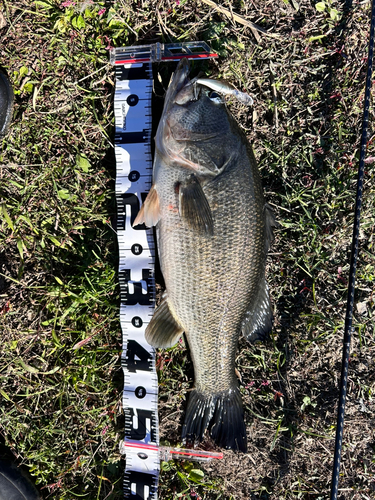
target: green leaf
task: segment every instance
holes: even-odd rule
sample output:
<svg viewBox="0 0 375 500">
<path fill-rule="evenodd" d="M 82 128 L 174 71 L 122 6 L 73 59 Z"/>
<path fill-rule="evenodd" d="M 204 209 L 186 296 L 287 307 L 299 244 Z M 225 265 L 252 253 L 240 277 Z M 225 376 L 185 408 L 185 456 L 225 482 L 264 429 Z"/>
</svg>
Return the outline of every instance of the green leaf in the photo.
<svg viewBox="0 0 375 500">
<path fill-rule="evenodd" d="M 307 406 L 312 406 L 314 408 L 316 407 L 317 403 L 311 401 L 310 397 L 309 396 L 305 396 L 303 399 L 303 403 L 301 407 L 302 412 Z"/>
<path fill-rule="evenodd" d="M 320 12 L 324 12 L 326 7 L 326 5 L 324 1 L 322 2 L 318 2 L 315 6 L 316 10 Z"/>
<path fill-rule="evenodd" d="M 42 326 L 47 326 L 56 320 L 52 319 L 51 319 L 49 320 L 44 321 L 40 324 L 42 324 Z"/>
<path fill-rule="evenodd" d="M 47 8 L 50 9 L 54 8 L 53 5 L 50 4 L 46 2 L 40 0 L 36 0 L 33 2 L 37 5 L 39 5 Z"/>
<path fill-rule="evenodd" d="M 39 373 L 39 370 L 34 367 L 31 366 L 23 362 L 23 360 L 19 359 L 19 363 L 27 372 L 36 374 Z"/>
<path fill-rule="evenodd" d="M 26 83 L 23 87 L 23 90 L 29 93 L 31 93 L 33 90 L 33 84 L 30 82 Z"/>
<path fill-rule="evenodd" d="M 60 368 L 61 367 L 57 366 L 55 367 L 50 370 L 46 372 L 39 372 L 40 374 L 47 375 L 53 374 L 60 370 Z"/>
<path fill-rule="evenodd" d="M 60 199 L 64 199 L 69 200 L 71 197 L 68 190 L 64 188 L 65 189 L 61 189 L 58 191 L 58 195 Z"/>
<path fill-rule="evenodd" d="M 84 13 L 84 17 L 87 18 L 92 18 L 94 17 L 90 9 L 88 8 L 86 8 Z"/>
<path fill-rule="evenodd" d="M 56 61 L 57 65 L 58 66 L 65 65 L 67 62 L 64 56 L 59 56 Z"/>
<path fill-rule="evenodd" d="M 198 483 L 202 481 L 204 477 L 204 472 L 198 469 L 192 469 L 189 474 L 189 478 L 193 481 Z"/>
<path fill-rule="evenodd" d="M 316 41 L 316 40 L 320 40 L 326 37 L 328 35 L 318 35 L 316 36 L 312 36 L 309 38 L 309 42 Z"/>
<path fill-rule="evenodd" d="M 7 211 L 6 206 L 5 204 L 2 204 L 1 210 L 3 214 L 4 218 L 6 221 L 9 227 L 13 232 L 14 230 L 14 226 L 12 221 Z"/>
<path fill-rule="evenodd" d="M 171 470 L 172 466 L 169 462 L 163 461 L 162 461 L 160 465 L 162 471 L 167 471 Z"/>
<path fill-rule="evenodd" d="M 27 75 L 29 70 L 28 69 L 26 66 L 23 66 L 20 68 L 19 75 L 21 79 L 22 77 Z"/>
<path fill-rule="evenodd" d="M 90 163 L 84 155 L 78 154 L 77 153 L 76 160 L 76 164 L 83 172 L 87 173 L 89 170 L 91 166 Z"/>
<path fill-rule="evenodd" d="M 11 340 L 10 348 L 11 350 L 15 350 L 17 349 L 18 341 L 19 340 L 13 340 L 12 342 Z"/>
<path fill-rule="evenodd" d="M 22 189 L 24 188 L 24 185 L 17 182 L 13 180 L 9 179 L 9 182 L 13 185 L 17 187 L 17 188 L 21 190 Z"/>
<path fill-rule="evenodd" d="M 60 278 L 59 279 L 56 275 L 55 277 L 55 281 L 56 280 L 58 284 L 63 285 L 63 283 Z"/>
<path fill-rule="evenodd" d="M 109 22 L 108 26 L 111 28 L 119 28 L 119 29 L 124 27 L 124 23 L 122 21 L 115 19 L 111 19 Z"/>
<path fill-rule="evenodd" d="M 55 345 L 57 345 L 59 347 L 63 347 L 63 346 L 60 341 L 56 333 L 55 329 L 52 329 L 51 333 L 53 341 L 54 341 Z"/>
<path fill-rule="evenodd" d="M 24 256 L 23 252 L 24 248 L 24 245 L 21 238 L 17 238 L 17 247 L 20 254 L 22 260 L 24 260 Z"/>
<path fill-rule="evenodd" d="M 0 393 L 5 399 L 9 401 L 11 400 L 7 393 L 1 389 L 0 388 Z"/>
<path fill-rule="evenodd" d="M 331 8 L 330 11 L 330 16 L 333 21 L 338 21 L 340 18 L 339 11 L 337 9 Z"/>
<path fill-rule="evenodd" d="M 82 15 L 80 14 L 76 20 L 76 27 L 79 29 L 85 28 L 86 24 Z"/>
<path fill-rule="evenodd" d="M 25 363 L 22 359 L 19 359 L 18 362 L 26 371 L 30 373 L 44 375 L 48 375 L 56 373 L 60 368 L 61 367 L 57 366 L 46 372 L 42 372 L 34 367 Z"/>
<path fill-rule="evenodd" d="M 67 29 L 67 25 L 66 20 L 65 18 L 61 18 L 55 23 L 54 28 L 55 30 L 56 28 L 59 32 L 64 33 L 65 33 Z"/>
<path fill-rule="evenodd" d="M 59 247 L 61 246 L 61 245 L 60 241 L 55 238 L 54 236 L 50 235 L 48 236 L 49 238 L 52 242 L 54 244 Z"/>
</svg>

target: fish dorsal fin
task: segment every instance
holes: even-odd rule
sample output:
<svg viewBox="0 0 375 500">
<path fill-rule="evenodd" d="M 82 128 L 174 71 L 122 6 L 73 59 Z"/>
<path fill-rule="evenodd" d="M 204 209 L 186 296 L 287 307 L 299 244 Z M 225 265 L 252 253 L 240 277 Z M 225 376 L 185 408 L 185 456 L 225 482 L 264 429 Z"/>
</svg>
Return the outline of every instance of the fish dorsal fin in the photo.
<svg viewBox="0 0 375 500">
<path fill-rule="evenodd" d="M 154 185 L 153 185 L 150 190 L 138 214 L 133 223 L 133 227 L 143 223 L 148 227 L 151 227 L 156 225 L 160 218 L 160 207 L 158 194 Z"/>
<path fill-rule="evenodd" d="M 273 316 L 268 287 L 264 277 L 260 282 L 257 295 L 251 307 L 246 314 L 242 324 L 242 332 L 250 342 L 254 342 L 257 340 L 264 340 L 272 328 Z"/>
<path fill-rule="evenodd" d="M 183 332 L 183 329 L 173 315 L 169 306 L 166 293 L 164 295 L 162 301 L 156 309 L 152 318 L 146 329 L 145 336 L 147 342 L 155 348 L 166 348 L 171 347 L 177 343 Z"/>
<path fill-rule="evenodd" d="M 211 235 L 213 234 L 213 221 L 210 206 L 197 177 L 193 174 L 190 174 L 187 178 L 179 187 L 179 208 L 181 217 L 185 220 L 190 227 L 199 232 Z"/>
</svg>

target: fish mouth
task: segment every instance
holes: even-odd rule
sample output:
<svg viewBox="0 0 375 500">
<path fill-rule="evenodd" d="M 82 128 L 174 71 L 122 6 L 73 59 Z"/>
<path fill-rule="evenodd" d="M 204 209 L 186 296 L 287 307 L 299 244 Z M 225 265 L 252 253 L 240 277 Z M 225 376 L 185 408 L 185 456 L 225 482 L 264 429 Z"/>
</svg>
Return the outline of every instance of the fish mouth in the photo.
<svg viewBox="0 0 375 500">
<path fill-rule="evenodd" d="M 176 98 L 183 89 L 188 86 L 192 83 L 189 77 L 190 69 L 190 64 L 188 59 L 182 59 L 179 63 L 174 73 L 172 81 L 169 86 L 166 94 L 164 108 L 164 112 L 168 112 L 169 108 L 176 102 Z"/>
<path fill-rule="evenodd" d="M 187 143 L 208 141 L 216 137 L 217 133 L 203 133 L 199 131 L 196 132 L 186 125 L 185 115 L 189 113 L 189 104 L 200 100 L 208 91 L 207 86 L 197 83 L 199 76 L 189 79 L 190 67 L 190 62 L 186 59 L 182 59 L 179 63 L 176 69 L 166 94 L 163 112 L 160 120 L 155 139 L 156 151 L 159 155 L 167 161 L 197 172 L 201 168 L 199 164 L 189 158 L 186 152 Z"/>
<path fill-rule="evenodd" d="M 171 82 L 166 93 L 163 112 L 160 120 L 155 139 L 156 149 L 162 157 L 168 158 L 173 161 L 178 161 L 182 159 L 179 153 L 175 152 L 173 133 L 172 132 L 169 120 L 172 108 L 176 105 L 176 97 L 185 89 L 190 87 L 191 81 L 189 77 L 190 69 L 190 64 L 188 59 L 182 59 L 179 63 L 175 71 Z"/>
<path fill-rule="evenodd" d="M 189 78 L 190 68 L 190 63 L 188 59 L 182 59 L 178 65 L 174 74 L 173 79 L 168 89 L 165 100 L 165 112 L 168 113 L 172 106 L 175 105 L 183 106 L 190 101 L 194 101 L 198 100 L 201 92 L 201 88 L 206 86 L 198 84 L 199 75 L 192 79 Z"/>
</svg>

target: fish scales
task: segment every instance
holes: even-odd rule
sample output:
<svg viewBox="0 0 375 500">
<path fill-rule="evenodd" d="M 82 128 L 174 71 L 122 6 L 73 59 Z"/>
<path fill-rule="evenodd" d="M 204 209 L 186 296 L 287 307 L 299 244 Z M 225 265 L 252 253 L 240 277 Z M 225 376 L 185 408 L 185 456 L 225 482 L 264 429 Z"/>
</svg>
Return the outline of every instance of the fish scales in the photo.
<svg viewBox="0 0 375 500">
<path fill-rule="evenodd" d="M 257 206 L 255 199 L 261 192 L 259 188 L 255 192 L 252 168 L 246 154 L 242 154 L 239 160 L 233 158 L 232 175 L 239 181 L 234 183 L 231 175 L 202 187 L 211 207 L 214 224 L 214 233 L 212 237 L 200 234 L 181 222 L 178 212 L 176 214 L 173 196 L 168 198 L 168 194 L 175 183 L 182 178 L 182 173 L 171 169 L 165 171 L 160 177 L 160 199 L 165 199 L 158 228 L 158 246 L 161 257 L 161 269 L 167 286 L 168 298 L 186 334 L 195 370 L 195 386 L 203 392 L 219 391 L 231 388 L 234 380 L 234 360 L 244 312 L 248 307 L 262 272 L 262 260 L 264 263 L 263 224 L 263 213 Z M 247 187 L 241 191 L 240 181 Z"/>
<path fill-rule="evenodd" d="M 166 285 L 166 293 L 146 331 L 146 340 L 156 347 L 173 345 L 185 331 L 194 367 L 194 389 L 190 395 L 182 435 L 183 439 L 196 443 L 203 438 L 206 430 L 220 446 L 246 451 L 246 435 L 241 398 L 235 371 L 235 360 L 239 337 L 242 331 L 252 340 L 261 337 L 270 330 L 272 322 L 272 314 L 264 275 L 269 236 L 273 220 L 264 202 L 261 182 L 255 158 L 245 136 L 225 107 L 225 103 L 216 94 L 211 97 L 207 88 L 188 80 L 188 63 L 181 62 L 167 93 L 163 114 L 157 133 L 153 186 L 136 221 L 156 226 L 157 242 L 161 268 Z"/>
</svg>

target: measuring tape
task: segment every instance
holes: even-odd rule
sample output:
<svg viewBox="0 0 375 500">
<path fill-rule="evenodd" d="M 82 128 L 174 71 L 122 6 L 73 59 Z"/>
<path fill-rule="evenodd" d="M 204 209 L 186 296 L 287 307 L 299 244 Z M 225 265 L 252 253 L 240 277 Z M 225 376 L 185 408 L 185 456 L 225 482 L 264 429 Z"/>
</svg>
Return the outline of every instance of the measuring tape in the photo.
<svg viewBox="0 0 375 500">
<path fill-rule="evenodd" d="M 158 382 L 155 365 L 155 350 L 144 339 L 145 330 L 152 317 L 155 304 L 154 262 L 155 250 L 153 231 L 142 225 L 132 228 L 133 223 L 152 183 L 151 131 L 152 117 L 151 101 L 153 84 L 152 62 L 177 61 L 183 58 L 202 59 L 217 57 L 203 41 L 177 44 L 158 44 L 113 49 L 109 55 L 116 72 L 116 84 L 114 101 L 116 174 L 117 230 L 119 251 L 120 317 L 123 339 L 122 366 L 124 374 L 123 408 L 125 416 L 125 436 L 120 445 L 120 452 L 126 455 L 124 490 L 125 497 L 134 500 L 157 500 L 157 489 L 161 458 L 165 457 L 159 447 L 158 410 Z M 169 456 L 177 451 L 170 451 Z"/>
</svg>

